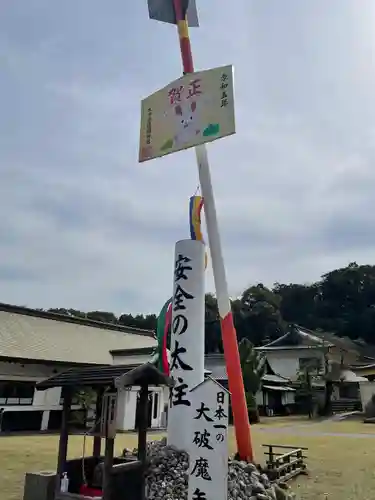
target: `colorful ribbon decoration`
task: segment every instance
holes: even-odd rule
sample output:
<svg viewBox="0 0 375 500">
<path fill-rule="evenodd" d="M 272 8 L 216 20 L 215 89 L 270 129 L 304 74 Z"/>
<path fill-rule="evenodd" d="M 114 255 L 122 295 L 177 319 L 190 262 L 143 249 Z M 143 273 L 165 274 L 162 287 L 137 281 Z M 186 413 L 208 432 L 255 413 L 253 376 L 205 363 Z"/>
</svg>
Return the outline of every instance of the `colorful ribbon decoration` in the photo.
<svg viewBox="0 0 375 500">
<path fill-rule="evenodd" d="M 203 236 L 201 228 L 201 213 L 204 205 L 204 201 L 203 197 L 199 196 L 193 196 L 190 198 L 189 209 L 189 215 L 190 235 L 191 239 L 201 241 L 203 244 L 204 242 Z M 207 252 L 205 255 L 205 269 L 207 266 Z"/>
<path fill-rule="evenodd" d="M 157 321 L 157 326 L 156 333 L 158 344 L 158 366 L 161 371 L 169 376 L 169 367 L 167 349 L 167 342 L 168 332 L 171 325 L 172 315 L 172 298 L 170 298 L 164 305 L 159 314 Z M 197 240 L 204 243 L 201 227 L 201 214 L 204 203 L 202 196 L 191 196 L 189 204 L 189 216 L 190 236 L 192 240 Z M 207 267 L 207 252 L 205 255 L 205 267 Z"/>
<path fill-rule="evenodd" d="M 168 331 L 171 323 L 172 311 L 172 298 L 170 298 L 164 305 L 158 317 L 157 322 L 157 332 L 156 330 L 158 345 L 158 369 L 167 375 L 169 375 L 169 366 L 167 352 L 167 341 Z"/>
<path fill-rule="evenodd" d="M 201 228 L 201 211 L 203 207 L 203 198 L 200 196 L 191 196 L 189 203 L 189 214 L 190 236 L 192 240 L 203 241 L 203 238 Z"/>
</svg>

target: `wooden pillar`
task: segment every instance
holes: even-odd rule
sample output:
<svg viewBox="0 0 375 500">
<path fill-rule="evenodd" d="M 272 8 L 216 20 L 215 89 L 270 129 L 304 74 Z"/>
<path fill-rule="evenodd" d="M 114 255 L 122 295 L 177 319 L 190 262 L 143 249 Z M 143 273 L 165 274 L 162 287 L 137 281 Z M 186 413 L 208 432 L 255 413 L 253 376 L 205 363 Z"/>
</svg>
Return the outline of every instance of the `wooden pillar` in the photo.
<svg viewBox="0 0 375 500">
<path fill-rule="evenodd" d="M 62 475 L 65 471 L 67 454 L 68 446 L 68 438 L 69 432 L 68 423 L 71 407 L 72 397 L 72 393 L 71 388 L 63 388 L 63 403 L 62 418 L 60 434 L 58 454 L 57 467 L 56 487 L 56 491 L 60 490 L 61 479 Z"/>
<path fill-rule="evenodd" d="M 139 416 L 138 439 L 138 460 L 140 460 L 142 464 L 141 467 L 142 480 L 140 496 L 140 500 L 145 500 L 145 473 L 147 454 L 147 439 L 148 417 L 148 408 L 149 404 L 148 391 L 148 385 L 143 385 L 145 386 L 141 386 L 140 392 L 139 409 Z"/>
<path fill-rule="evenodd" d="M 141 386 L 140 392 L 139 409 L 139 416 L 138 439 L 138 459 L 144 464 L 145 464 L 147 453 L 147 439 L 148 417 L 148 406 L 149 402 L 148 397 L 148 386 Z"/>
<path fill-rule="evenodd" d="M 104 470 L 103 479 L 103 495 L 102 500 L 111 500 L 112 471 L 113 464 L 114 444 L 114 439 L 106 437 L 105 444 Z"/>
<path fill-rule="evenodd" d="M 104 392 L 104 388 L 98 388 L 96 392 L 97 396 L 96 402 L 95 417 L 95 425 L 94 432 L 95 434 L 93 442 L 93 457 L 101 457 L 101 437 L 98 435 L 100 431 L 100 427 L 99 420 L 101 416 L 102 406 L 102 400 Z"/>
</svg>

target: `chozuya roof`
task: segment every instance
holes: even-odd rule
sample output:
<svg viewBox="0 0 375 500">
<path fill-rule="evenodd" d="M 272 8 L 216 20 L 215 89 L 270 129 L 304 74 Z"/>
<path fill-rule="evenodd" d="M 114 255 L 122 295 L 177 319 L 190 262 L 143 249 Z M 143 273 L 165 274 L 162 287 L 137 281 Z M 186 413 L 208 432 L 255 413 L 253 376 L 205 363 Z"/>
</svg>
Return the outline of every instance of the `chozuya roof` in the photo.
<svg viewBox="0 0 375 500">
<path fill-rule="evenodd" d="M 113 364 L 113 359 L 110 351 L 131 351 L 134 355 L 138 351 L 142 352 L 149 351 L 157 345 L 152 331 L 126 327 L 52 313 L 36 311 L 31 309 L 0 303 L 0 358 L 41 361 L 50 361 L 64 363 L 93 364 Z"/>
<path fill-rule="evenodd" d="M 150 363 L 145 363 L 141 365 L 122 365 L 86 367 L 78 369 L 72 369 L 56 375 L 37 384 L 37 389 L 42 390 L 55 387 L 101 387 L 106 386 L 114 388 L 121 388 L 136 385 L 165 385 L 172 388 L 174 384 L 173 379 L 165 375 Z"/>
</svg>

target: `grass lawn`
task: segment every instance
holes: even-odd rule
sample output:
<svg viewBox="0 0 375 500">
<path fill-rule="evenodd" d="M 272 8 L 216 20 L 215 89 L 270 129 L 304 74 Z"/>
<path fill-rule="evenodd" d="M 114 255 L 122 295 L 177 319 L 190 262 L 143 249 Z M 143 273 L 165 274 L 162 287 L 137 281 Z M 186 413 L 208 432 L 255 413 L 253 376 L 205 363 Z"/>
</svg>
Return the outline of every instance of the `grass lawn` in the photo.
<svg viewBox="0 0 375 500">
<path fill-rule="evenodd" d="M 350 436 L 323 436 L 316 433 L 375 434 L 375 426 L 363 424 L 355 421 L 309 423 L 307 419 L 295 418 L 286 419 L 267 419 L 259 425 L 252 427 L 252 435 L 257 462 L 263 463 L 263 451 L 261 447 L 262 443 L 285 444 L 308 447 L 308 464 L 310 475 L 290 483 L 300 500 L 373 500 L 375 496 L 375 454 L 372 450 L 375 446 L 375 438 L 357 438 Z M 26 471 L 41 470 L 55 470 L 58 438 L 54 436 L 41 436 L 29 437 L 0 437 L 1 498 L 5 500 L 22 500 L 24 476 Z M 124 447 L 132 448 L 136 446 L 136 435 L 125 434 L 116 437 L 116 450 L 119 454 Z M 79 457 L 82 453 L 83 437 L 74 436 L 69 438 L 69 457 Z M 232 433 L 230 440 L 230 452 L 235 452 L 235 441 Z M 87 439 L 86 455 L 90 454 L 92 444 L 91 439 Z M 149 439 L 158 439 L 162 435 L 150 434 Z M 300 433 L 299 435 L 293 432 L 293 427 Z"/>
<path fill-rule="evenodd" d="M 308 417 L 302 416 L 290 416 L 288 417 L 282 417 L 262 418 L 261 422 L 256 427 L 257 430 L 267 430 L 272 431 L 272 429 L 277 430 L 289 429 L 293 430 L 295 428 L 302 432 L 342 433 L 347 434 L 375 434 L 375 424 L 363 424 L 363 417 L 358 416 L 358 417 L 341 421 L 329 420 L 309 420 Z"/>
</svg>

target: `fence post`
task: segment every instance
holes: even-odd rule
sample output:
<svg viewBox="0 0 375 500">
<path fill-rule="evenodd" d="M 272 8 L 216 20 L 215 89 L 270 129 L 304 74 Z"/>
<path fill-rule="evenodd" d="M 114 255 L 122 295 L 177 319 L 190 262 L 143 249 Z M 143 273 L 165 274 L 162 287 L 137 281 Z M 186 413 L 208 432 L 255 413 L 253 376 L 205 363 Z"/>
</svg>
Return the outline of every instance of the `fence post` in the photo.
<svg viewBox="0 0 375 500">
<path fill-rule="evenodd" d="M 300 448 L 297 452 L 297 457 L 298 461 L 297 463 L 297 467 L 301 468 L 303 466 L 303 462 L 302 451 Z"/>
<path fill-rule="evenodd" d="M 274 457 L 273 450 L 273 446 L 270 445 L 269 448 L 269 468 L 273 468 Z"/>
</svg>

